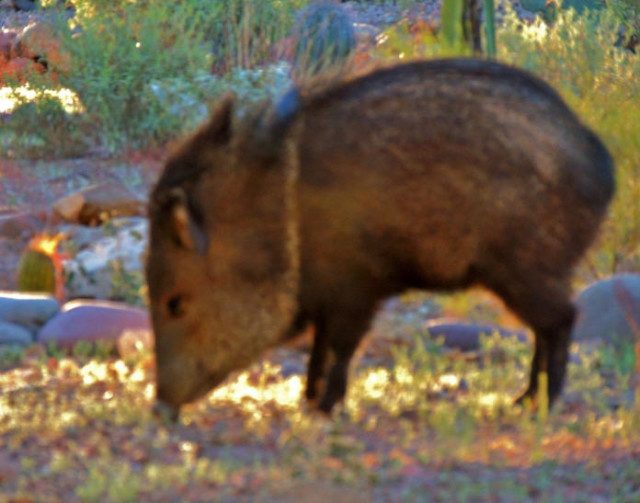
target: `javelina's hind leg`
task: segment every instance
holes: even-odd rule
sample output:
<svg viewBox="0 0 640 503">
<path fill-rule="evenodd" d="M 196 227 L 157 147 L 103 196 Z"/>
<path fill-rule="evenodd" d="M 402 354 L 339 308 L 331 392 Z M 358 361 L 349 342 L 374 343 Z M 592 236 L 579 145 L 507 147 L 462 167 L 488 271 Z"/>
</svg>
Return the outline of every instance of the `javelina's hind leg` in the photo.
<svg viewBox="0 0 640 503">
<path fill-rule="evenodd" d="M 333 357 L 331 363 L 324 392 L 317 408 L 324 413 L 330 413 L 334 405 L 345 397 L 346 392 L 349 366 L 351 359 L 368 328 L 372 314 L 370 311 L 349 312 L 338 310 L 327 320 L 325 337 Z"/>
<path fill-rule="evenodd" d="M 561 393 L 565 376 L 570 342 L 570 334 L 575 315 L 575 309 L 570 299 L 566 282 L 551 278 L 532 278 L 528 281 L 517 280 L 518 276 L 513 274 L 511 282 L 494 289 L 514 312 L 533 329 L 535 337 L 534 355 L 532 360 L 529 384 L 525 392 L 515 401 L 520 404 L 529 397 L 535 404 L 538 390 L 538 377 L 541 372 L 546 372 L 548 377 L 548 397 L 550 406 Z"/>
<path fill-rule="evenodd" d="M 325 327 L 324 319 L 318 319 L 315 324 L 314 331 L 314 337 L 312 349 L 309 360 L 307 372 L 307 382 L 305 394 L 306 398 L 313 404 L 323 391 L 323 382 L 326 374 L 328 346 L 327 335 Z"/>
<path fill-rule="evenodd" d="M 529 385 L 523 394 L 515 402 L 521 404 L 526 400 L 530 398 L 535 406 L 538 390 L 538 377 L 540 372 L 547 371 L 548 381 L 548 393 L 549 405 L 552 405 L 561 393 L 566 372 L 570 339 L 571 322 L 566 328 L 560 326 L 555 330 L 535 330 L 535 346 L 531 369 Z"/>
</svg>

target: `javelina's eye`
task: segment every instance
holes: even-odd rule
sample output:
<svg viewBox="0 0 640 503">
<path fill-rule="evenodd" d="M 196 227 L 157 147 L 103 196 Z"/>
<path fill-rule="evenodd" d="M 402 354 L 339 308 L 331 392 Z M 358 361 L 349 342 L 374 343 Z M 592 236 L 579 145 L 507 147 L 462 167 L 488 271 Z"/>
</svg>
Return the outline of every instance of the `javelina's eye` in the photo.
<svg viewBox="0 0 640 503">
<path fill-rule="evenodd" d="M 183 296 L 177 295 L 170 298 L 167 302 L 167 309 L 170 315 L 174 317 L 181 317 L 184 313 L 184 305 L 182 297 Z"/>
</svg>

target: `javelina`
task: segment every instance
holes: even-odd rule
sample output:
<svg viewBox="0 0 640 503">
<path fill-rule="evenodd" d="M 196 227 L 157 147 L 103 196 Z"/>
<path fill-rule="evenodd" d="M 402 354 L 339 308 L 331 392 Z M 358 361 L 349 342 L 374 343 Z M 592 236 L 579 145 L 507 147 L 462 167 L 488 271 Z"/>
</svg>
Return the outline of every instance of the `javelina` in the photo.
<svg viewBox="0 0 640 503">
<path fill-rule="evenodd" d="M 535 348 L 529 384 L 523 396 L 535 398 L 539 371 L 547 371 L 549 400 L 558 397 L 564 380 L 574 308 L 568 296 L 571 269 L 594 238 L 614 190 L 612 159 L 600 140 L 582 124 L 548 85 L 526 72 L 496 63 L 469 58 L 409 63 L 385 69 L 311 93 L 291 91 L 274 107 L 265 106 L 232 121 L 233 98 L 226 98 L 206 125 L 172 154 L 150 198 L 151 234 L 147 271 L 152 319 L 156 337 L 158 409 L 177 413 L 182 404 L 193 401 L 223 381 L 230 372 L 247 365 L 264 351 L 311 324 L 316 332 L 309 364 L 306 396 L 327 412 L 345 395 L 349 362 L 368 326 L 379 300 L 410 288 L 450 290 L 477 284 L 490 288 L 535 331 Z"/>
</svg>

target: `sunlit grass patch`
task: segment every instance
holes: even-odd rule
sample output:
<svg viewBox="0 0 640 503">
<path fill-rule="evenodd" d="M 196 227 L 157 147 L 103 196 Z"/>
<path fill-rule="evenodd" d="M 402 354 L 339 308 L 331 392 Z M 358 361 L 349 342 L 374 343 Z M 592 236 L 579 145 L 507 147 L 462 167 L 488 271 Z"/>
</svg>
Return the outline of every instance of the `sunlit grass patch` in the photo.
<svg viewBox="0 0 640 503">
<path fill-rule="evenodd" d="M 44 97 L 54 99 L 58 101 L 66 113 L 82 113 L 84 109 L 77 95 L 71 89 L 37 89 L 27 85 L 16 87 L 0 87 L 0 113 L 10 113 L 18 106 L 28 103 L 32 103 Z"/>
</svg>

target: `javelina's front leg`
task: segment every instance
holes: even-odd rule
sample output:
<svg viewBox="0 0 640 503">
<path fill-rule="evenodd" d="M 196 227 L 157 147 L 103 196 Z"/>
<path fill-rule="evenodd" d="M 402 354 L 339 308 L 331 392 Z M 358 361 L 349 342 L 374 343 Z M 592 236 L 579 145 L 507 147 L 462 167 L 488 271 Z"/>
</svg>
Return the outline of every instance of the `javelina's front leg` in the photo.
<svg viewBox="0 0 640 503">
<path fill-rule="evenodd" d="M 347 386 L 349 364 L 360 342 L 366 333 L 372 314 L 372 310 L 360 309 L 354 311 L 335 309 L 322 326 L 322 331 L 317 327 L 316 340 L 309 368 L 310 382 L 307 387 L 307 396 L 309 396 L 310 385 L 317 386 L 319 379 L 324 376 L 328 349 L 332 354 L 331 364 L 326 381 L 324 392 L 318 405 L 319 410 L 326 413 L 330 413 L 334 405 L 345 398 Z M 315 379 L 315 383 L 311 379 Z"/>
<path fill-rule="evenodd" d="M 328 347 L 327 334 L 325 327 L 324 319 L 318 319 L 315 324 L 314 339 L 311 354 L 309 360 L 307 372 L 306 398 L 313 404 L 324 390 L 324 380 L 327 369 L 327 357 Z"/>
</svg>

